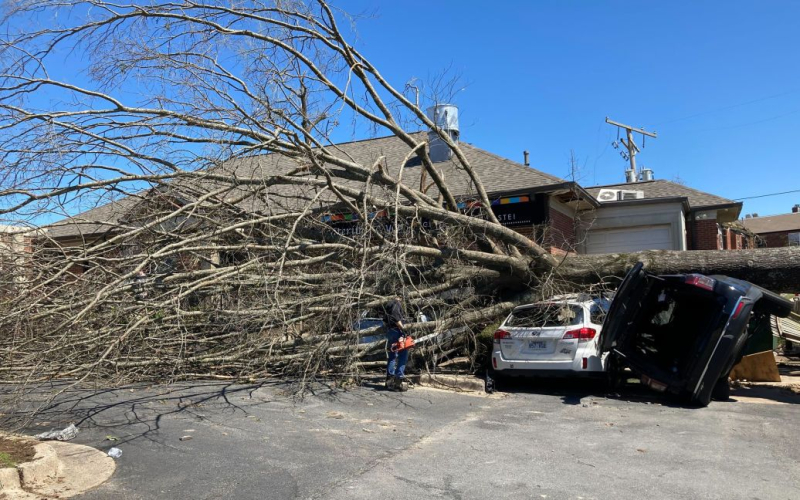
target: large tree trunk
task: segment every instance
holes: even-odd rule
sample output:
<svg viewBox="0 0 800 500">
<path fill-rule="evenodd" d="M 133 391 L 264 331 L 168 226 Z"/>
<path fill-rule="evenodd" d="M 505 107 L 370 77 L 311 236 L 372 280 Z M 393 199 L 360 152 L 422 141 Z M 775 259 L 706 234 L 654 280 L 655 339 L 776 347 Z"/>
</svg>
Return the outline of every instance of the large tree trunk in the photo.
<svg viewBox="0 0 800 500">
<path fill-rule="evenodd" d="M 562 279 L 575 284 L 587 285 L 614 278 L 623 277 L 636 262 L 642 261 L 648 271 L 658 274 L 669 274 L 695 272 L 708 275 L 715 274 L 725 275 L 748 281 L 775 292 L 800 293 L 800 247 L 727 251 L 649 251 L 625 254 L 608 254 L 569 256 L 554 272 Z"/>
</svg>

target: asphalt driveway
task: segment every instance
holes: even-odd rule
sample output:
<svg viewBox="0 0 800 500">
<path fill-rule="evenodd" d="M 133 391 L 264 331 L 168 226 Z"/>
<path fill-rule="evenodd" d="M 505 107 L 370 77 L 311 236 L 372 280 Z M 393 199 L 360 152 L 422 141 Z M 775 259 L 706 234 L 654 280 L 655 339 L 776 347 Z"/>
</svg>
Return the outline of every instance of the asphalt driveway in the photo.
<svg viewBox="0 0 800 500">
<path fill-rule="evenodd" d="M 320 385 L 316 393 L 297 400 L 288 386 L 280 384 L 245 386 L 207 382 L 150 387 L 71 391 L 41 415 L 29 432 L 76 422 L 82 431 L 74 441 L 104 449 L 115 446 L 124 450 L 113 478 L 81 499 L 274 499 L 313 498 L 317 499 L 528 498 L 639 499 L 643 498 L 800 499 L 800 398 L 773 389 L 756 394 L 740 388 L 731 402 L 713 403 L 706 409 L 683 408 L 637 389 L 613 398 L 575 384 L 517 385 L 502 395 L 462 394 L 419 387 L 401 395 L 370 386 L 342 391 Z"/>
</svg>

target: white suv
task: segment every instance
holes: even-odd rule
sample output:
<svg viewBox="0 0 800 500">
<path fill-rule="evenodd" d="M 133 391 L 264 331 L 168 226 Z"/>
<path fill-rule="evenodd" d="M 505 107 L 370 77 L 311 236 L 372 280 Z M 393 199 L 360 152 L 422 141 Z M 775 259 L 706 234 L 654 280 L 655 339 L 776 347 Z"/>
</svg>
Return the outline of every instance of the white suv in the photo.
<svg viewBox="0 0 800 500">
<path fill-rule="evenodd" d="M 603 321 L 611 303 L 611 299 L 592 297 L 586 295 L 557 296 L 550 300 L 516 307 L 494 334 L 492 361 L 492 367 L 496 376 L 511 375 L 548 375 L 597 374 L 605 370 L 605 356 L 601 356 L 598 346 L 598 341 Z"/>
</svg>

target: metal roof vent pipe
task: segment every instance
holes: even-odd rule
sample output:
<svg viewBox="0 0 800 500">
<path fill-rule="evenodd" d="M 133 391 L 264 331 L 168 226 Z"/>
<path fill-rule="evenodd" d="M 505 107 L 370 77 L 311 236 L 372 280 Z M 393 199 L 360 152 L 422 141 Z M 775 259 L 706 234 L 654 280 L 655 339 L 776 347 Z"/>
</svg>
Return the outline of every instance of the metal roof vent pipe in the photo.
<svg viewBox="0 0 800 500">
<path fill-rule="evenodd" d="M 643 168 L 641 171 L 641 181 L 650 181 L 654 180 L 654 174 L 652 169 L 648 168 Z"/>
<path fill-rule="evenodd" d="M 453 142 L 458 143 L 460 135 L 458 117 L 458 109 L 455 105 L 449 104 L 437 104 L 427 109 L 428 118 L 439 128 L 450 137 Z M 452 151 L 448 145 L 441 139 L 436 131 L 432 130 L 428 132 L 428 139 L 430 150 L 430 157 L 433 162 L 441 162 L 449 160 L 452 156 Z"/>
</svg>

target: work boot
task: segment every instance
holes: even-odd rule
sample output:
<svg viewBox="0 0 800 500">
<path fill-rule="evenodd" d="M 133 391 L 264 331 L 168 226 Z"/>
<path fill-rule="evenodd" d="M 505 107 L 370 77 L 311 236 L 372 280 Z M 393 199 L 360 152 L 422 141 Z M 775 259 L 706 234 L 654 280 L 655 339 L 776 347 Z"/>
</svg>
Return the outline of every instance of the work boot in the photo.
<svg viewBox="0 0 800 500">
<path fill-rule="evenodd" d="M 405 378 L 396 376 L 394 379 L 393 386 L 394 384 L 394 390 L 401 392 L 404 392 L 408 390 L 407 384 Z"/>
<path fill-rule="evenodd" d="M 394 391 L 395 389 L 395 377 L 390 375 L 387 375 L 387 377 L 385 381 L 385 386 L 387 390 Z"/>
</svg>

